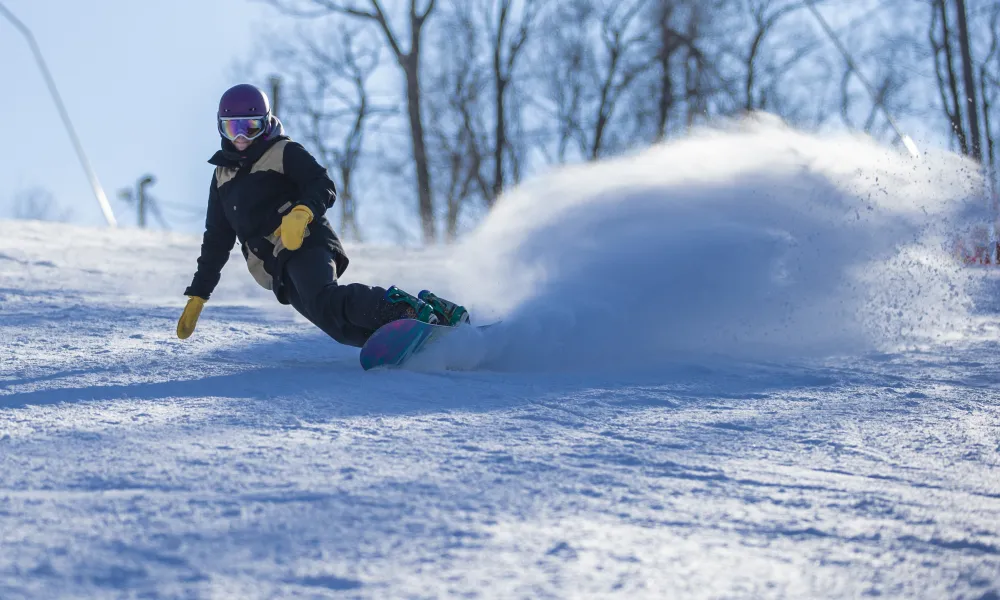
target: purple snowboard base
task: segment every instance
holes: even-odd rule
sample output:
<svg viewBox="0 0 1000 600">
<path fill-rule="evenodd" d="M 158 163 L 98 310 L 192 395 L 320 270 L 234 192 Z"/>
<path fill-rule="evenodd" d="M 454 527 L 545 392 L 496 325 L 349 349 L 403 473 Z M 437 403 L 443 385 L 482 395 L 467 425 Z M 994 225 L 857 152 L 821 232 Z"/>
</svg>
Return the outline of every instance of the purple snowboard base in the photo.
<svg viewBox="0 0 1000 600">
<path fill-rule="evenodd" d="M 406 361 L 449 333 L 468 326 L 462 325 L 455 327 L 433 325 L 412 319 L 400 319 L 381 326 L 367 341 L 360 351 L 360 364 L 365 371 L 378 367 L 401 367 Z M 480 330 L 489 328 L 492 324 L 475 327 Z"/>
</svg>

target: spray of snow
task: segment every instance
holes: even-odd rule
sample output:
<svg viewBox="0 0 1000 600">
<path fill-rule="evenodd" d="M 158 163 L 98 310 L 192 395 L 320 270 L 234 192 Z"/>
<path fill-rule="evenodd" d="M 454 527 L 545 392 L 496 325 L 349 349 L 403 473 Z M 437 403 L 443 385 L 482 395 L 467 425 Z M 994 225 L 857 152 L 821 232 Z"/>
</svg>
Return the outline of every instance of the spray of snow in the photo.
<svg viewBox="0 0 1000 600">
<path fill-rule="evenodd" d="M 860 136 L 818 136 L 798 132 L 760 114 L 622 159 L 564 169 L 511 191 L 478 230 L 458 247 L 453 263 L 458 275 L 451 288 L 478 311 L 505 319 L 488 362 L 495 368 L 543 368 L 611 366 L 706 356 L 774 359 L 858 352 L 926 341 L 959 328 L 968 308 L 971 282 L 946 250 L 944 240 L 980 186 L 974 167 L 951 153 L 913 159 Z"/>
</svg>

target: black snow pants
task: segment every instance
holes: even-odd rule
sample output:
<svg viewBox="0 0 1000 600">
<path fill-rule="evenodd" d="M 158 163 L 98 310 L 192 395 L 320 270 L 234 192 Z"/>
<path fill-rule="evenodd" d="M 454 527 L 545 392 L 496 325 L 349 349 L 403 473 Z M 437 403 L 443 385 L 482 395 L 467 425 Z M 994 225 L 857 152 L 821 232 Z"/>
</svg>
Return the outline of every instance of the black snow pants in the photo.
<svg viewBox="0 0 1000 600">
<path fill-rule="evenodd" d="M 325 247 L 315 247 L 296 250 L 285 262 L 282 274 L 282 294 L 297 311 L 339 343 L 359 347 L 386 321 L 385 289 L 356 283 L 345 285 L 338 285 L 333 253 Z"/>
</svg>

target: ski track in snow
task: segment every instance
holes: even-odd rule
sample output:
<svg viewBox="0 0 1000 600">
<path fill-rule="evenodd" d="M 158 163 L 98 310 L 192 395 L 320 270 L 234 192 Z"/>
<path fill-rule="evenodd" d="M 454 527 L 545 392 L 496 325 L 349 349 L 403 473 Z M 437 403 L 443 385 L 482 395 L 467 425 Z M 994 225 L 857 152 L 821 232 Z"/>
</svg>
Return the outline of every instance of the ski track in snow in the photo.
<svg viewBox="0 0 1000 600">
<path fill-rule="evenodd" d="M 528 214 L 501 210 L 458 251 L 354 247 L 349 279 L 419 289 L 425 286 L 471 297 L 477 313 L 505 319 L 485 369 L 465 372 L 360 371 L 355 350 L 338 346 L 254 284 L 236 252 L 190 341 L 176 341 L 174 329 L 199 246 L 194 237 L 146 232 L 93 230 L 45 223 L 0 222 L 0 598 L 395 598 L 408 597 L 561 598 L 577 597 L 960 598 L 983 600 L 1000 597 L 1000 410 L 998 274 L 905 265 L 913 292 L 897 300 L 938 329 L 904 340 L 883 328 L 830 332 L 815 298 L 833 298 L 839 311 L 866 306 L 856 299 L 890 298 L 899 280 L 846 281 L 862 259 L 813 253 L 810 239 L 855 242 L 884 253 L 914 233 L 876 224 L 858 234 L 824 213 L 805 226 L 768 204 L 769 235 L 754 222 L 740 247 L 746 260 L 719 266 L 754 326 L 738 329 L 753 353 L 686 330 L 659 347 L 660 328 L 636 326 L 625 317 L 667 312 L 667 288 L 691 289 L 708 314 L 685 307 L 684 319 L 710 328 L 712 312 L 732 306 L 719 282 L 699 268 L 685 272 L 678 257 L 621 262 L 604 280 L 653 291 L 652 298 L 624 290 L 625 316 L 607 307 L 616 295 L 583 267 L 629 239 L 648 252 L 667 252 L 640 226 L 605 227 L 591 241 L 578 239 L 596 220 L 607 226 L 602 207 L 573 201 L 574 219 Z M 864 141 L 786 140 L 784 129 L 765 127 L 700 139 L 702 159 L 735 142 L 785 144 L 806 164 L 813 146 L 858 157 L 843 173 L 865 168 L 873 151 Z M 770 345 L 759 345 L 776 288 L 797 317 Z M 934 306 L 942 288 L 957 302 L 968 293 L 976 307 L 959 322 Z M 667 212 L 692 217 L 702 230 L 726 230 L 717 207 Z M 813 278 L 775 240 L 790 240 L 833 280 Z M 775 196 L 804 182 L 794 169 L 764 176 Z M 562 294 L 596 279 L 591 300 L 560 307 Z M 646 221 L 658 210 L 643 202 L 633 213 L 624 200 L 615 210 Z M 603 197 L 638 181 L 625 172 L 594 195 Z M 659 351 L 661 359 L 628 366 L 615 357 Z M 746 181 L 713 174 L 714 184 L 737 195 Z M 800 342 L 807 336 L 824 336 L 823 348 L 851 349 L 831 355 Z M 491 284 L 509 291 L 491 304 Z M 580 325 L 604 318 L 594 334 Z M 623 163 L 646 173 L 638 156 Z M 598 351 L 579 347 L 596 339 Z"/>
</svg>

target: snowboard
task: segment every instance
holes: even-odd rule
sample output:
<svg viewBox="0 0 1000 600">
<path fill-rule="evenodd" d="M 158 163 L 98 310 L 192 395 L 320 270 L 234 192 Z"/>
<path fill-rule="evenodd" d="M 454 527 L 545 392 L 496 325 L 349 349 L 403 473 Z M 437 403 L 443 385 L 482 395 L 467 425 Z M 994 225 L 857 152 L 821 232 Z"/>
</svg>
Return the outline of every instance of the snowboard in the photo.
<svg viewBox="0 0 1000 600">
<path fill-rule="evenodd" d="M 360 364 L 365 371 L 378 367 L 398 368 L 406 366 L 418 366 L 433 370 L 472 369 L 485 350 L 481 332 L 496 324 L 477 326 L 466 325 L 450 326 L 431 325 L 414 319 L 400 319 L 382 326 L 367 341 L 360 351 Z"/>
</svg>

